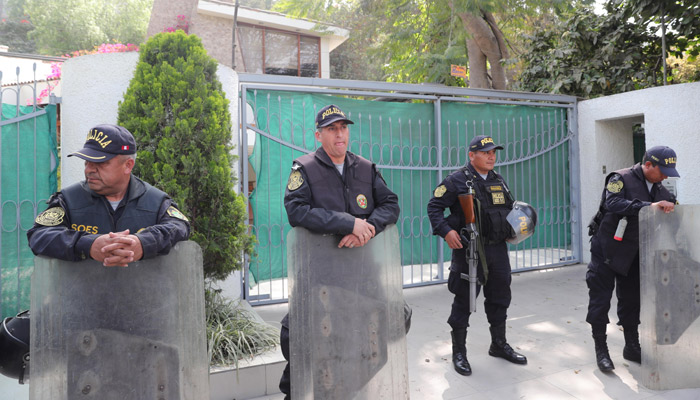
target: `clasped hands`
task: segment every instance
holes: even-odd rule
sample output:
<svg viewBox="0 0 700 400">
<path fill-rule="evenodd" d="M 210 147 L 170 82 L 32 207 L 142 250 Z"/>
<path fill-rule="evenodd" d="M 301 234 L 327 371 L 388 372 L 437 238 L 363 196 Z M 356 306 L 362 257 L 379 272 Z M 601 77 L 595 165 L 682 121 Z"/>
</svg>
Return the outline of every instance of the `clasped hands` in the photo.
<svg viewBox="0 0 700 400">
<path fill-rule="evenodd" d="M 114 266 L 127 267 L 129 263 L 139 260 L 143 257 L 143 249 L 139 238 L 135 235 L 130 234 L 128 229 L 121 232 L 112 232 L 99 236 L 93 243 L 90 250 L 90 255 L 94 260 L 102 262 L 104 266 L 110 267 Z"/>
<path fill-rule="evenodd" d="M 363 219 L 355 218 L 353 232 L 343 237 L 339 243 L 337 248 L 347 247 L 349 248 L 360 247 L 364 245 L 372 238 L 376 235 L 376 230 L 374 226 Z"/>
</svg>

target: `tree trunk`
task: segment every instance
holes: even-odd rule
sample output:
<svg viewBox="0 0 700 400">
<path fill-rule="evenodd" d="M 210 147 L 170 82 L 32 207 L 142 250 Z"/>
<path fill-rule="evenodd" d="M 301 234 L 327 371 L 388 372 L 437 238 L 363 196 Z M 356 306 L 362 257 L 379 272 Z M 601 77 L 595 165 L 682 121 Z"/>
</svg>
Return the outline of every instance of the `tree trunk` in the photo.
<svg viewBox="0 0 700 400">
<path fill-rule="evenodd" d="M 483 13 L 483 17 L 466 12 L 456 13 L 460 18 L 465 29 L 470 37 L 466 40 L 469 63 L 470 88 L 490 88 L 502 90 L 506 89 L 507 81 L 506 73 L 501 61 L 507 57 L 507 52 L 502 32 L 498 28 L 493 17 L 490 13 Z M 489 81 L 488 70 L 491 72 Z"/>
</svg>

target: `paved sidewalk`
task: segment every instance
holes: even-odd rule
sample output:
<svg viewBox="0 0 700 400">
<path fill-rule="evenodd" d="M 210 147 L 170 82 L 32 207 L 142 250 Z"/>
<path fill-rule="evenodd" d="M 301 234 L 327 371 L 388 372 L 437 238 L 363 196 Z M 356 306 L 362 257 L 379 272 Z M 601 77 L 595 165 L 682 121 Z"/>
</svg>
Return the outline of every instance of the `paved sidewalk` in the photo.
<svg viewBox="0 0 700 400">
<path fill-rule="evenodd" d="M 529 358 L 526 366 L 515 365 L 487 355 L 490 337 L 482 303 L 472 318 L 467 340 L 468 358 L 474 372 L 470 377 L 461 376 L 453 370 L 451 363 L 450 329 L 446 322 L 452 298 L 444 284 L 403 290 L 405 297 L 414 310 L 411 330 L 407 339 L 410 389 L 411 400 L 428 399 L 493 400 L 528 399 L 597 400 L 601 399 L 700 400 L 700 389 L 661 391 L 648 390 L 638 383 L 642 367 L 622 359 L 623 334 L 614 324 L 608 325 L 608 343 L 616 369 L 610 374 L 601 373 L 596 365 L 589 325 L 584 321 L 587 307 L 587 290 L 584 278 L 587 266 L 580 264 L 551 270 L 519 273 L 513 276 L 513 299 L 507 323 L 509 343 Z M 288 308 L 286 304 L 255 307 L 263 319 L 276 325 Z M 611 321 L 617 322 L 615 313 L 616 305 L 613 300 L 610 317 Z M 279 400 L 284 396 L 277 394 L 256 399 Z M 700 371 L 699 360 L 697 365 L 687 367 Z M 700 388 L 700 372 L 697 381 Z"/>
</svg>

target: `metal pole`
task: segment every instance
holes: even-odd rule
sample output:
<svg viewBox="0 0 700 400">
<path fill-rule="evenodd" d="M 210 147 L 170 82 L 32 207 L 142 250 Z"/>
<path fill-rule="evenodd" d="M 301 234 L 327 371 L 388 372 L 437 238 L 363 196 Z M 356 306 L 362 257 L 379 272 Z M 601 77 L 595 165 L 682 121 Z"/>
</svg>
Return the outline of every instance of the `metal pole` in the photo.
<svg viewBox="0 0 700 400">
<path fill-rule="evenodd" d="M 236 0 L 235 4 L 233 21 L 232 38 L 232 68 L 235 72 L 236 66 L 236 41 L 237 19 L 237 14 L 239 6 L 239 0 Z"/>
<path fill-rule="evenodd" d="M 665 11 L 662 2 L 661 9 L 661 24 L 662 36 L 661 35 L 662 42 L 662 52 L 663 74 L 663 85 L 667 85 L 667 74 L 666 51 L 666 41 L 665 34 L 666 36 L 665 15 Z"/>
</svg>

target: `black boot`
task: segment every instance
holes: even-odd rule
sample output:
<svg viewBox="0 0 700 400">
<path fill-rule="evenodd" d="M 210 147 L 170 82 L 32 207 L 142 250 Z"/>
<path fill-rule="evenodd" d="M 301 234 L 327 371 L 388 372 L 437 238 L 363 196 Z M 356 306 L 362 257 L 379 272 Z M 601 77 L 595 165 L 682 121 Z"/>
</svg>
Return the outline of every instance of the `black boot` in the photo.
<svg viewBox="0 0 700 400">
<path fill-rule="evenodd" d="M 454 368 L 459 374 L 467 376 L 473 374 L 469 363 L 466 357 L 466 328 L 461 329 L 456 329 L 451 332 L 452 340 L 452 357 Z"/>
<path fill-rule="evenodd" d="M 625 345 L 623 349 L 623 358 L 630 361 L 641 363 L 641 348 L 639 340 L 638 326 L 627 326 L 623 327 L 624 331 Z"/>
<path fill-rule="evenodd" d="M 615 368 L 609 354 L 606 340 L 607 336 L 604 334 L 597 334 L 593 336 L 595 346 L 596 358 L 598 368 L 603 372 L 607 372 L 611 371 Z"/>
<path fill-rule="evenodd" d="M 492 342 L 489 351 L 489 355 L 502 358 L 516 364 L 527 364 L 527 358 L 523 355 L 514 351 L 512 347 L 507 343 L 505 335 L 506 326 L 503 324 L 496 326 L 490 326 L 490 330 L 492 338 Z"/>
</svg>

